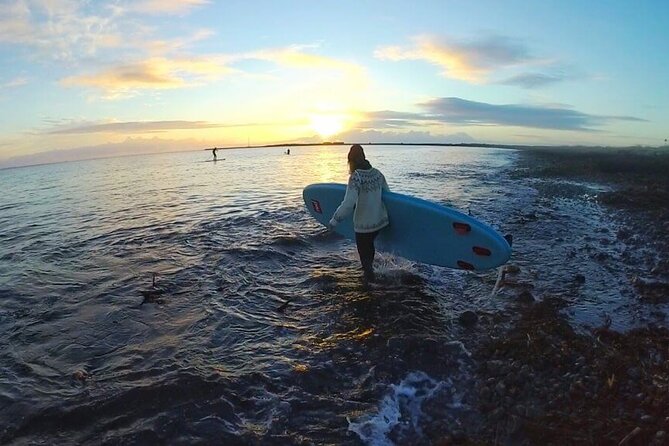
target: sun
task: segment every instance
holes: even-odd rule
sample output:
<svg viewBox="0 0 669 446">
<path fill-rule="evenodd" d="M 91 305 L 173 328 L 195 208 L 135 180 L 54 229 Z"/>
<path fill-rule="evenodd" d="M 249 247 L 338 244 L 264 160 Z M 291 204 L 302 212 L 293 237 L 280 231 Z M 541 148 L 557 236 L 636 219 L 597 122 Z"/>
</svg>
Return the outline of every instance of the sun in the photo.
<svg viewBox="0 0 669 446">
<path fill-rule="evenodd" d="M 321 113 L 319 114 L 312 114 L 310 117 L 310 124 L 313 130 L 317 132 L 321 137 L 326 138 L 341 132 L 344 126 L 343 123 L 343 119 L 340 115 L 334 114 L 327 114 Z"/>
</svg>

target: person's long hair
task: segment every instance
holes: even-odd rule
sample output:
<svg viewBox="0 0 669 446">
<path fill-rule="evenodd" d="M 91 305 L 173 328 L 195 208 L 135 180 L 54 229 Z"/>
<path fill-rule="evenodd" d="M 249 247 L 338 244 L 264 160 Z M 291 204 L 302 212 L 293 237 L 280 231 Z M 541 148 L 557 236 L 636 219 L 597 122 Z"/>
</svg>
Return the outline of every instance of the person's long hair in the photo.
<svg viewBox="0 0 669 446">
<path fill-rule="evenodd" d="M 349 151 L 348 156 L 349 173 L 352 174 L 354 173 L 356 169 L 370 169 L 371 165 L 367 159 L 366 159 L 364 151 L 361 145 L 357 144 L 352 145 Z"/>
</svg>

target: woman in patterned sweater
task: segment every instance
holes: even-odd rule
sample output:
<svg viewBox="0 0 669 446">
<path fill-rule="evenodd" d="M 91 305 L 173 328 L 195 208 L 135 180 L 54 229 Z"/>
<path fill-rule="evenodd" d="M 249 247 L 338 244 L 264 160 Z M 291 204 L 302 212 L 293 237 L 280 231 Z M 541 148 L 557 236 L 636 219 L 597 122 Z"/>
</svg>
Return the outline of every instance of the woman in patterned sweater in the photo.
<svg viewBox="0 0 669 446">
<path fill-rule="evenodd" d="M 389 190 L 385 177 L 378 169 L 373 168 L 365 156 L 362 146 L 355 144 L 350 149 L 348 156 L 349 171 L 350 175 L 344 199 L 329 222 L 330 227 L 334 227 L 352 212 L 357 247 L 365 278 L 369 280 L 374 280 L 373 262 L 375 255 L 374 241 L 380 230 L 389 224 L 388 215 L 382 199 L 382 190 Z"/>
</svg>

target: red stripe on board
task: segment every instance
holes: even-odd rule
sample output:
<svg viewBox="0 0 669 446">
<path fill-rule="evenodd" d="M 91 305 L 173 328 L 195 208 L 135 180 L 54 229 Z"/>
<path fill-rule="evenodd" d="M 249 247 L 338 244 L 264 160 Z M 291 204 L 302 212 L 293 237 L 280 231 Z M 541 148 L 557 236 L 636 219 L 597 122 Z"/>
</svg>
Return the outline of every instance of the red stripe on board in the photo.
<svg viewBox="0 0 669 446">
<path fill-rule="evenodd" d="M 454 222 L 452 225 L 455 231 L 460 235 L 464 235 L 470 232 L 471 231 L 471 227 L 469 224 L 457 222 Z"/>
<path fill-rule="evenodd" d="M 461 269 L 469 270 L 473 270 L 476 268 L 471 264 L 469 263 L 458 259 L 457 264 Z"/>
<path fill-rule="evenodd" d="M 491 255 L 491 251 L 488 249 L 484 247 L 474 246 L 472 249 L 475 254 L 482 256 L 489 256 Z"/>
</svg>

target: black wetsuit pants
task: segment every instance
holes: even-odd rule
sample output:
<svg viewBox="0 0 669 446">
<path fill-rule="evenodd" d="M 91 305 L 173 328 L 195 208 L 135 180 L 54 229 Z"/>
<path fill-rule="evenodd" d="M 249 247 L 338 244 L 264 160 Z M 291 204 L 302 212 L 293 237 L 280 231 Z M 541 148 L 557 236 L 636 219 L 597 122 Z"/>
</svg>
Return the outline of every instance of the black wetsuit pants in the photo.
<svg viewBox="0 0 669 446">
<path fill-rule="evenodd" d="M 375 255 L 375 251 L 374 240 L 380 231 L 377 231 L 369 233 L 362 233 L 356 232 L 355 236 L 357 248 L 364 273 L 367 275 L 373 275 L 373 262 Z"/>
</svg>

